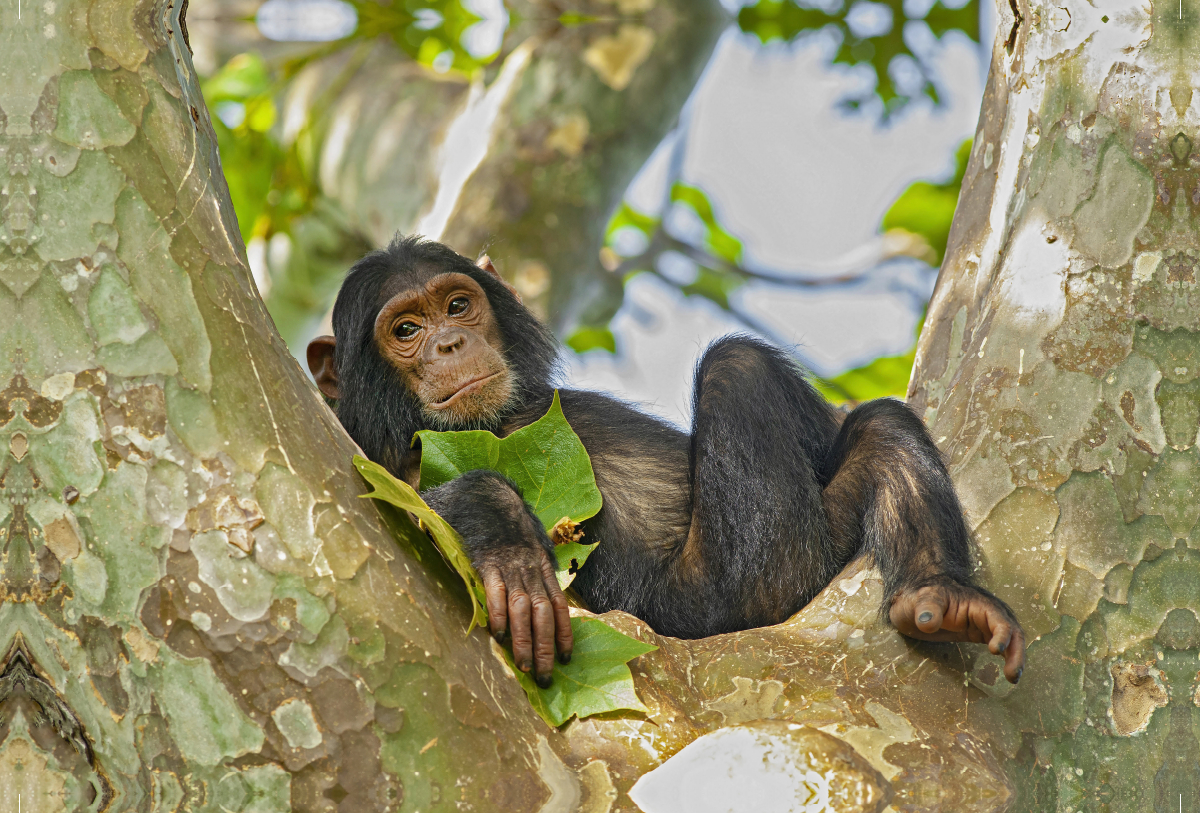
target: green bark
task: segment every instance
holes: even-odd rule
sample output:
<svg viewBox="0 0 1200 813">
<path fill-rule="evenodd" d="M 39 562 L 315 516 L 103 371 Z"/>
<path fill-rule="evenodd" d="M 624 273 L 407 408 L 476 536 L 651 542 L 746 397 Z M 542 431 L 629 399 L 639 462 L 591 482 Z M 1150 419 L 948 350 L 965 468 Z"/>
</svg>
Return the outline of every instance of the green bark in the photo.
<svg viewBox="0 0 1200 813">
<path fill-rule="evenodd" d="M 1152 7 L 1097 9 L 1086 3 L 1020 3 L 1021 20 L 1002 8 L 1001 40 L 1016 28 L 1009 49 L 999 45 L 947 257 L 920 344 L 910 395 L 949 457 L 980 547 L 982 571 L 1034 636 L 1024 680 L 1004 703 L 1010 737 L 995 744 L 1022 810 L 1174 810 L 1200 799 L 1200 723 L 1195 678 L 1200 671 L 1200 534 L 1195 496 L 1200 477 L 1196 434 L 1200 417 L 1200 313 L 1197 306 L 1198 131 L 1192 105 L 1200 43 L 1200 14 L 1186 3 L 1155 3 Z"/>
<path fill-rule="evenodd" d="M 366 811 L 536 808 L 563 793 L 567 770 L 546 743 L 553 733 L 537 718 L 485 635 L 464 636 L 470 613 L 457 580 L 407 521 L 379 515 L 350 464 L 354 448 L 283 346 L 251 283 L 208 120 L 173 5 L 133 0 L 62 0 L 0 10 L 0 645 L 0 806 L 13 810 Z"/>
</svg>

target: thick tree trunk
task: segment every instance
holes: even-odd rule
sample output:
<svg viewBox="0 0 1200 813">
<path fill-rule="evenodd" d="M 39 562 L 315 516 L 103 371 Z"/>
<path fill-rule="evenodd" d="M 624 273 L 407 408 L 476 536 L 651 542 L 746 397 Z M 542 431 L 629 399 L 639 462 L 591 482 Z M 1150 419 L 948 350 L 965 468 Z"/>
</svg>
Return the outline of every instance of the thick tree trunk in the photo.
<svg viewBox="0 0 1200 813">
<path fill-rule="evenodd" d="M 950 459 L 980 546 L 984 572 L 1035 637 L 1025 678 L 1009 704 L 1008 741 L 1000 745 L 1019 781 L 1019 810 L 1174 810 L 1200 804 L 1200 743 L 1197 739 L 1196 676 L 1200 671 L 1200 533 L 1195 495 L 1200 483 L 1196 444 L 1200 403 L 1200 301 L 1197 286 L 1200 190 L 1197 101 L 1200 12 L 1193 3 L 1023 3 L 1001 5 L 1001 38 L 947 257 L 922 335 L 910 395 Z"/>
<path fill-rule="evenodd" d="M 407 522 L 395 522 L 401 542 L 395 542 L 350 466 L 351 444 L 278 338 L 249 278 L 209 123 L 180 30 L 177 6 L 136 0 L 6 4 L 0 12 L 0 497 L 0 806 L 7 810 L 178 810 L 333 811 L 531 809 L 578 795 L 578 781 L 546 744 L 553 733 L 537 718 L 483 635 L 463 636 L 469 616 L 457 581 Z"/>
</svg>

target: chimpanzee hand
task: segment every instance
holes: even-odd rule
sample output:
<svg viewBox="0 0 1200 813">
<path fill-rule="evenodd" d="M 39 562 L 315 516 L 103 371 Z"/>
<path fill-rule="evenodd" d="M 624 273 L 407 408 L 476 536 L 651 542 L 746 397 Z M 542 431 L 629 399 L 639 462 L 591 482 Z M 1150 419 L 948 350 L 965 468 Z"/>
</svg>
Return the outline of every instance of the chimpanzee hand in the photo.
<svg viewBox="0 0 1200 813">
<path fill-rule="evenodd" d="M 549 555 L 540 547 L 508 546 L 489 550 L 478 556 L 475 565 L 484 583 L 490 632 L 502 644 L 507 633 L 511 635 L 514 660 L 519 669 L 528 673 L 532 668 L 537 684 L 543 688 L 549 687 L 556 649 L 560 661 L 565 664 L 570 660 L 573 644 L 568 604 L 560 588 Z"/>
<path fill-rule="evenodd" d="M 543 526 L 511 481 L 492 470 L 474 470 L 424 493 L 425 502 L 459 533 L 472 563 L 484 583 L 490 631 L 500 643 L 511 633 L 515 664 L 524 672 L 532 672 L 541 688 L 549 687 L 556 649 L 561 663 L 570 661 L 573 643 L 568 605 L 556 579 L 550 551 L 554 548 Z"/>
<path fill-rule="evenodd" d="M 890 608 L 890 619 L 895 628 L 906 636 L 929 641 L 964 641 L 976 643 L 987 643 L 989 651 L 1005 658 L 1004 674 L 1010 683 L 1017 683 L 1025 666 L 1025 642 L 1023 630 L 1006 604 L 986 591 L 947 580 L 943 582 L 912 589 L 903 588 L 896 595 Z"/>
</svg>

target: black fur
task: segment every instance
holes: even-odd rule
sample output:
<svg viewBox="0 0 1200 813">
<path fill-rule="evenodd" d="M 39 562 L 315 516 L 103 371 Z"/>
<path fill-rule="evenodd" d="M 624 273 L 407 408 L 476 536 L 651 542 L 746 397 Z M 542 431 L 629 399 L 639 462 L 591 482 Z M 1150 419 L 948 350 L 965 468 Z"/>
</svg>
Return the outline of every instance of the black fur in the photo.
<svg viewBox="0 0 1200 813">
<path fill-rule="evenodd" d="M 562 410 L 589 453 L 605 506 L 583 526 L 588 541 L 601 543 L 574 581 L 574 589 L 592 610 L 622 609 L 642 618 L 661 634 L 698 637 L 779 622 L 804 606 L 858 553 L 872 553 L 886 580 L 885 613 L 898 589 L 940 584 L 965 591 L 971 583 L 968 531 L 944 463 L 919 419 L 900 401 L 882 400 L 860 406 L 846 417 L 825 401 L 786 354 L 753 338 L 734 336 L 713 343 L 698 364 L 694 387 L 694 422 L 690 435 L 604 394 L 562 390 Z M 341 389 L 338 417 L 367 454 L 400 476 L 413 434 L 423 427 L 419 405 L 373 346 L 374 318 L 389 296 L 451 269 L 471 275 L 484 288 L 503 332 L 506 358 L 521 380 L 517 397 L 489 428 L 508 433 L 541 417 L 550 405 L 557 349 L 551 336 L 502 284 L 444 246 L 408 237 L 366 257 L 351 270 L 333 311 Z M 527 551 L 550 542 L 509 481 L 492 473 L 472 473 L 426 493 L 427 500 L 461 533 L 477 565 L 513 545 Z"/>
</svg>

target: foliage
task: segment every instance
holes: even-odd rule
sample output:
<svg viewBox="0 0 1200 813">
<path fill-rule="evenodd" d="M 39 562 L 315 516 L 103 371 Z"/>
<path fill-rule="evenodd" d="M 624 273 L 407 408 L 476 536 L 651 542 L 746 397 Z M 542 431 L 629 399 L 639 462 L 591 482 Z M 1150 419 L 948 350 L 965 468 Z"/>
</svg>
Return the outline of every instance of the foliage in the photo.
<svg viewBox="0 0 1200 813">
<path fill-rule="evenodd" d="M 537 713 L 552 726 L 560 726 L 573 716 L 581 718 L 616 710 L 648 711 L 637 697 L 628 661 L 658 648 L 618 632 L 597 618 L 573 617 L 571 621 L 574 644 L 572 659 L 569 664 L 554 663 L 550 688 L 541 689 L 529 674 L 514 669 L 517 678 Z"/>
<path fill-rule="evenodd" d="M 284 145 L 278 136 L 276 96 L 282 86 L 282 72 L 271 69 L 257 52 L 247 52 L 233 58 L 202 85 L 208 105 L 217 113 L 213 125 L 243 240 L 250 244 L 255 240 L 266 244 L 273 239 L 287 248 L 282 262 L 269 264 L 271 286 L 263 291 L 267 306 L 280 333 L 291 344 L 305 337 L 305 329 L 326 312 L 346 267 L 369 249 L 365 239 L 349 227 L 340 208 L 320 192 L 316 174 L 318 144 L 313 129 L 306 125 L 292 142 Z"/>
<path fill-rule="evenodd" d="M 274 98 L 280 84 L 257 52 L 247 52 L 234 57 L 202 85 L 207 104 L 218 114 L 213 121 L 223 166 L 243 238 L 247 243 L 253 236 L 268 237 L 277 231 L 289 232 L 292 219 L 312 210 L 318 191 L 314 174 L 314 157 L 300 139 L 286 149 L 272 132 L 278 114 Z"/>
<path fill-rule="evenodd" d="M 700 188 L 677 182 L 672 186 L 671 197 L 672 202 L 684 204 L 693 210 L 705 227 L 704 245 L 717 257 L 731 264 L 736 264 L 741 261 L 744 245 L 717 222 L 711 201 Z"/>
<path fill-rule="evenodd" d="M 891 206 L 885 214 L 881 225 L 884 230 L 901 229 L 920 236 L 925 240 L 934 252 L 935 258 L 932 264 L 939 265 L 943 259 L 953 217 L 973 142 L 970 138 L 961 144 L 956 153 L 956 167 L 954 176 L 940 185 L 925 181 L 918 181 L 910 185 Z"/>
<path fill-rule="evenodd" d="M 864 365 L 844 372 L 829 379 L 815 379 L 814 384 L 825 397 L 836 402 L 852 401 L 860 402 L 883 397 L 905 398 L 915 356 L 915 343 L 913 348 L 903 355 L 879 357 Z"/>
<path fill-rule="evenodd" d="M 511 479 L 548 531 L 563 517 L 579 522 L 594 516 L 603 505 L 586 450 L 564 416 L 556 390 L 551 406 L 545 416 L 503 438 L 482 430 L 451 432 L 421 431 L 417 433 L 421 443 L 421 489 L 426 490 L 450 481 L 471 470 L 488 469 L 496 471 Z"/>
<path fill-rule="evenodd" d="M 836 64 L 867 67 L 875 77 L 874 93 L 845 99 L 847 107 L 858 109 L 873 95 L 882 102 L 885 118 L 913 101 L 914 95 L 924 95 L 937 104 L 940 100 L 928 56 L 913 49 L 906 31 L 909 25 L 924 23 L 938 40 L 950 31 L 960 31 L 975 42 L 979 41 L 979 5 L 973 0 L 958 8 L 947 6 L 940 0 L 922 17 L 910 16 L 905 0 L 881 0 L 871 3 L 842 3 L 830 11 L 799 4 L 793 0 L 760 0 L 756 4 L 743 7 L 738 14 L 739 27 L 765 44 L 777 40 L 792 41 L 805 34 L 827 29 L 837 32 L 841 41 L 832 61 Z M 867 8 L 885 13 L 891 22 L 875 31 L 855 33 L 853 14 Z M 913 66 L 920 78 L 916 88 L 908 88 L 894 76 L 904 67 L 903 62 Z"/>
<path fill-rule="evenodd" d="M 491 62 L 495 55 L 473 56 L 463 44 L 464 32 L 482 19 L 465 7 L 460 0 L 406 0 L 389 4 L 378 3 L 373 0 L 350 0 L 358 15 L 359 25 L 352 39 L 373 40 L 382 36 L 389 38 L 404 52 L 418 62 L 440 72 L 452 70 L 469 74 Z"/>
<path fill-rule="evenodd" d="M 419 432 L 422 446 L 421 487 L 435 487 L 471 470 L 486 468 L 498 471 L 512 480 L 548 530 L 565 517 L 577 522 L 595 515 L 603 504 L 586 451 L 566 420 L 556 391 L 551 407 L 543 418 L 502 439 L 483 431 L 447 432 Z M 635 693 L 628 661 L 657 648 L 615 631 L 599 620 L 575 617 L 571 621 L 575 645 L 570 664 L 554 664 L 552 686 L 542 690 L 527 673 L 512 669 L 536 711 L 554 727 L 575 716 L 583 717 L 620 709 L 646 711 Z M 412 487 L 395 478 L 381 466 L 356 455 L 354 464 L 374 490 L 365 496 L 380 499 L 417 516 L 447 561 L 465 582 L 474 607 L 471 627 L 486 625 L 486 598 L 483 586 L 453 528 L 428 507 Z M 565 588 L 595 546 L 570 542 L 556 546 L 558 578 Z"/>
</svg>

